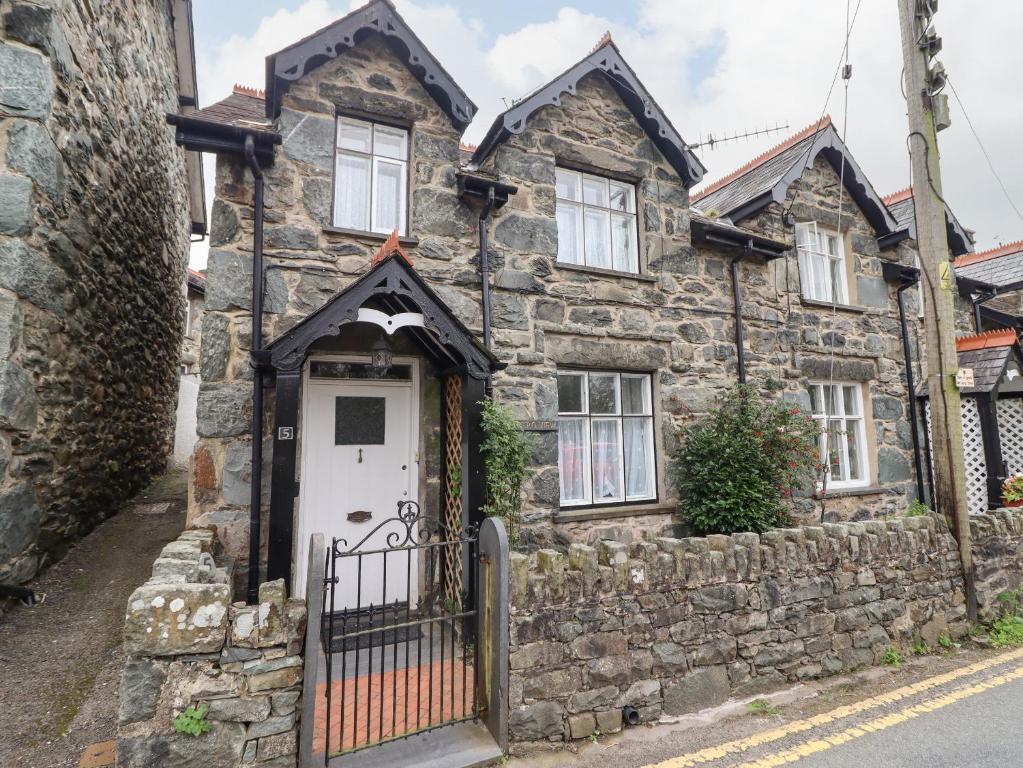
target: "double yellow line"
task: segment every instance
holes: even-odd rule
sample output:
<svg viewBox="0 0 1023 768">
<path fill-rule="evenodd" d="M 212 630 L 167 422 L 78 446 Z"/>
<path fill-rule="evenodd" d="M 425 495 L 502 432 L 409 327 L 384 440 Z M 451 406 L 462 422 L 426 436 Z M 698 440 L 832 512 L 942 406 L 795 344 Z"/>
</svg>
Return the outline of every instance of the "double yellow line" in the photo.
<svg viewBox="0 0 1023 768">
<path fill-rule="evenodd" d="M 649 765 L 644 768 L 689 768 L 741 753 L 791 736 L 918 695 L 927 691 L 1000 665 L 1023 659 L 1022 648 L 904 686 L 887 693 L 872 697 L 808 718 L 799 720 L 740 739 Z M 897 712 L 871 720 L 828 737 L 808 741 L 787 750 L 779 752 L 742 764 L 742 768 L 773 768 L 825 750 L 870 733 L 885 729 L 990 689 L 1023 677 L 1023 665 L 1008 672 L 902 709 Z"/>
</svg>

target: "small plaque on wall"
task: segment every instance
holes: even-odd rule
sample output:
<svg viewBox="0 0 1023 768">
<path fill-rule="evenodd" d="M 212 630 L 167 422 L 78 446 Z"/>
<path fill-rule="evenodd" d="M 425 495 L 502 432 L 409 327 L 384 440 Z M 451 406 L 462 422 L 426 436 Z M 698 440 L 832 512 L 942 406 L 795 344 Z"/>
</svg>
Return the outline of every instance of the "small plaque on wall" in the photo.
<svg viewBox="0 0 1023 768">
<path fill-rule="evenodd" d="M 536 432 L 550 432 L 557 431 L 557 420 L 519 420 L 519 424 L 523 431 Z"/>
<path fill-rule="evenodd" d="M 974 387 L 974 372 L 972 368 L 959 368 L 956 373 L 956 380 L 957 388 L 961 389 Z"/>
</svg>

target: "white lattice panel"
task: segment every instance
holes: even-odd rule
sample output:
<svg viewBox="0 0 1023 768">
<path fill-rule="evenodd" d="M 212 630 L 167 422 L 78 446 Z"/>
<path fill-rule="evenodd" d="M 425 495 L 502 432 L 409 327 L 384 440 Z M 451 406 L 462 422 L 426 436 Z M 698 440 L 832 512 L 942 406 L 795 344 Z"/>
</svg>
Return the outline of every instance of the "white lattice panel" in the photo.
<svg viewBox="0 0 1023 768">
<path fill-rule="evenodd" d="M 976 399 L 964 397 L 961 401 L 961 411 L 963 438 L 965 473 L 968 508 L 969 514 L 981 514 L 988 510 L 987 483 L 987 475 L 981 421 Z M 932 436 L 930 406 L 927 402 L 924 409 L 927 433 L 928 445 L 933 445 Z"/>
<path fill-rule="evenodd" d="M 1009 475 L 1023 473 L 1023 398 L 1015 398 L 1000 399 L 997 403 L 998 422 L 1002 456 Z"/>
</svg>

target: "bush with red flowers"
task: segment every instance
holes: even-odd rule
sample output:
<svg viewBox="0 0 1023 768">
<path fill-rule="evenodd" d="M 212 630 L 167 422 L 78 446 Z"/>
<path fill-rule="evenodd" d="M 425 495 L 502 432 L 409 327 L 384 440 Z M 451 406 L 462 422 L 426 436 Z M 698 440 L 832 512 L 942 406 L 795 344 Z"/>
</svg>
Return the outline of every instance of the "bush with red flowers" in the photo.
<svg viewBox="0 0 1023 768">
<path fill-rule="evenodd" d="M 711 412 L 684 427 L 680 444 L 672 456 L 672 468 L 682 516 L 698 534 L 762 531 L 787 524 L 789 519 L 789 502 L 795 490 L 811 485 L 819 458 L 819 429 L 811 417 L 791 402 L 765 400 L 750 385 L 738 385 L 726 393 Z"/>
</svg>

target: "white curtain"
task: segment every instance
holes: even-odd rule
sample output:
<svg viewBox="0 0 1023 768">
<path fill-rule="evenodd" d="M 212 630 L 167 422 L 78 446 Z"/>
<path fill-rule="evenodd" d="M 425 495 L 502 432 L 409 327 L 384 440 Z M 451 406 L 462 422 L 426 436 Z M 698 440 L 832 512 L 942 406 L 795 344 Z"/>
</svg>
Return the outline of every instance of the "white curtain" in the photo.
<svg viewBox="0 0 1023 768">
<path fill-rule="evenodd" d="M 376 158 L 375 194 L 376 198 L 374 231 L 390 233 L 394 230 L 404 231 L 400 221 L 403 169 L 401 164 L 389 163 Z"/>
<path fill-rule="evenodd" d="M 369 228 L 368 212 L 369 194 L 370 160 L 364 157 L 340 154 L 337 159 L 334 219 L 335 226 L 364 230 Z"/>
<path fill-rule="evenodd" d="M 618 499 L 622 497 L 620 484 L 621 474 L 621 452 L 619 442 L 618 420 L 599 420 L 595 419 L 591 421 L 593 448 L 593 500 L 595 504 L 603 500 Z"/>
<path fill-rule="evenodd" d="M 626 478 L 626 498 L 647 498 L 653 496 L 652 457 L 652 422 L 647 418 L 625 418 L 624 423 L 624 439 Z"/>
<path fill-rule="evenodd" d="M 577 502 L 587 500 L 585 474 L 586 476 L 586 458 L 588 451 L 586 436 L 586 419 L 575 419 L 573 420 L 560 420 L 559 425 L 559 461 L 561 496 L 562 502 Z"/>
</svg>

